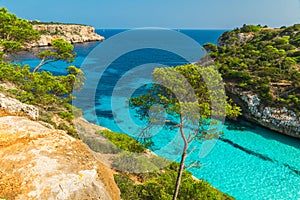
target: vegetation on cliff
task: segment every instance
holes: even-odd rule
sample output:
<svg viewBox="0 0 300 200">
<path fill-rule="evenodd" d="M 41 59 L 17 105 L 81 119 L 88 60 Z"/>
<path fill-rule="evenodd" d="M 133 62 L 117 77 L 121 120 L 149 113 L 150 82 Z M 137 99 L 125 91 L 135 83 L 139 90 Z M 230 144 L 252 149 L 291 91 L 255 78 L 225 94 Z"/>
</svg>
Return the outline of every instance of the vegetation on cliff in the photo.
<svg viewBox="0 0 300 200">
<path fill-rule="evenodd" d="M 121 198 L 124 200 L 130 200 L 134 199 L 141 200 L 150 200 L 154 199 L 167 200 L 173 199 L 172 198 L 174 191 L 173 185 L 176 180 L 179 167 L 177 163 L 173 163 L 160 171 L 149 173 L 135 174 L 134 176 L 136 181 L 132 180 L 128 174 L 117 174 L 114 176 L 117 184 L 120 189 L 121 193 Z M 223 193 L 216 189 L 211 187 L 208 183 L 202 180 L 195 180 L 190 172 L 184 171 L 182 177 L 182 182 L 180 190 L 177 199 L 181 200 L 192 199 L 215 200 L 232 200 L 233 198 Z"/>
<path fill-rule="evenodd" d="M 42 66 L 47 64 L 59 61 L 64 61 L 67 63 L 71 63 L 73 62 L 75 57 L 76 57 L 76 53 L 74 53 L 74 46 L 71 44 L 67 42 L 62 39 L 56 39 L 52 41 L 52 44 L 53 48 L 39 52 L 36 56 L 41 60 L 39 64 L 34 68 L 33 72 L 35 72 L 39 70 Z"/>
<path fill-rule="evenodd" d="M 251 91 L 259 95 L 265 105 L 277 107 L 286 107 L 298 113 L 300 112 L 300 24 L 296 24 L 290 27 L 272 28 L 250 25 L 244 25 L 243 27 L 234 29 L 233 31 L 225 32 L 219 40 L 219 46 L 212 44 L 207 44 L 203 46 L 210 52 L 208 56 L 212 57 L 227 84 L 241 89 L 245 91 Z"/>
<path fill-rule="evenodd" d="M 39 32 L 33 29 L 32 25 L 25 20 L 19 18 L 15 15 L 8 12 L 9 11 L 5 8 L 0 8 L 0 48 L 1 46 L 2 50 L 0 53 L 0 59 L 2 59 L 4 54 L 7 53 L 14 53 L 18 51 L 23 47 L 24 43 L 35 40 L 40 39 Z"/>
<path fill-rule="evenodd" d="M 69 102 L 73 99 L 72 93 L 73 89 L 76 89 L 76 84 L 79 88 L 81 86 L 81 82 L 77 75 L 82 73 L 80 70 L 73 66 L 68 67 L 68 75 L 62 76 L 54 76 L 49 72 L 44 71 L 35 73 L 31 72 L 28 65 L 22 66 L 17 64 L 5 63 L 1 62 L 0 65 L 0 83 L 8 83 L 13 84 L 13 88 L 0 88 L 4 92 L 24 103 L 28 104 L 35 105 L 41 108 L 41 112 L 40 119 L 49 123 L 60 129 L 67 130 L 71 135 L 76 136 L 76 131 L 72 126 L 74 117 L 73 110 L 76 109 L 72 107 Z M 52 121 L 50 113 L 54 113 L 59 116 L 62 120 L 66 120 L 68 123 L 57 124 Z M 77 111 L 80 115 L 80 110 Z"/>
<path fill-rule="evenodd" d="M 41 59 L 41 63 L 35 68 L 34 72 L 30 71 L 30 66 L 26 65 L 15 64 L 2 58 L 9 53 L 9 54 L 14 55 L 21 50 L 24 44 L 31 41 L 39 39 L 39 33 L 33 29 L 32 25 L 26 20 L 18 18 L 17 16 L 8 12 L 5 8 L 0 8 L 0 17 L 1 21 L 0 26 L 0 47 L 2 50 L 0 53 L 0 82 L 13 84 L 13 88 L 1 88 L 2 91 L 19 100 L 24 103 L 29 104 L 36 105 L 42 109 L 41 111 L 40 120 L 43 120 L 53 125 L 57 128 L 67 130 L 69 134 L 76 136 L 76 132 L 73 126 L 72 120 L 74 119 L 73 108 L 70 103 L 73 98 L 72 94 L 73 90 L 80 89 L 83 84 L 84 79 L 82 71 L 74 66 L 69 66 L 67 69 L 68 74 L 64 76 L 54 76 L 48 71 L 35 72 L 46 63 L 61 60 L 71 63 L 76 55 L 73 51 L 73 46 L 67 42 L 59 39 L 53 41 L 54 47 L 53 49 L 46 50 L 39 52 L 37 56 Z M 63 122 L 64 119 L 67 122 L 55 123 L 51 118 L 49 111 L 59 116 Z"/>
<path fill-rule="evenodd" d="M 153 199 L 171 200 L 174 192 L 174 184 L 177 178 L 177 173 L 179 169 L 179 164 L 171 161 L 167 161 L 163 158 L 149 153 L 140 143 L 128 136 L 121 133 L 117 133 L 107 130 L 97 131 L 98 135 L 106 138 L 111 141 L 111 144 L 107 143 L 100 143 L 96 139 L 82 138 L 94 151 L 110 155 L 112 154 L 116 155 L 111 158 L 112 162 L 112 167 L 118 171 L 114 176 L 116 182 L 121 192 L 121 198 L 124 200 L 130 200 L 134 199 L 138 200 Z M 212 187 L 205 180 L 196 180 L 191 173 L 185 170 L 182 175 L 182 182 L 177 199 L 196 199 L 219 200 L 228 200 L 235 199 Z M 158 169 L 156 163 L 167 163 L 166 165 Z M 141 172 L 133 172 L 133 167 L 135 171 L 137 170 Z"/>
<path fill-rule="evenodd" d="M 88 26 L 84 24 L 75 23 L 71 23 L 57 22 L 52 22 L 54 21 L 47 22 L 35 20 L 31 21 L 29 21 L 30 24 L 35 25 L 75 25 Z"/>
</svg>

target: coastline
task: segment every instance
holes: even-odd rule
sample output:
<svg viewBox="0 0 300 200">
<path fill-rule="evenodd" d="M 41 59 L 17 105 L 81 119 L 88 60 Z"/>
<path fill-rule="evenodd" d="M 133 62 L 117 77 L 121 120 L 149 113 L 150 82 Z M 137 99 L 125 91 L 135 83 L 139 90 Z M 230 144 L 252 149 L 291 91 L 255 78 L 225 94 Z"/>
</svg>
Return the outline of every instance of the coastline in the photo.
<svg viewBox="0 0 300 200">
<path fill-rule="evenodd" d="M 241 91 L 229 84 L 226 85 L 226 92 L 233 100 L 237 104 L 241 107 L 243 112 L 241 118 L 242 116 L 245 120 L 262 127 L 266 128 L 279 134 L 280 134 L 300 140 L 300 117 L 294 112 L 290 110 L 285 107 L 280 108 L 278 107 L 270 107 L 263 104 L 257 94 L 250 91 L 246 92 L 247 91 Z"/>
<path fill-rule="evenodd" d="M 31 42 L 24 45 L 25 49 L 29 49 L 35 47 L 42 47 L 51 46 L 52 41 L 55 39 L 62 39 L 72 44 L 89 42 L 94 41 L 104 41 L 105 39 L 104 37 L 96 33 L 94 27 L 85 25 L 67 24 L 35 24 L 37 25 L 33 25 L 33 29 L 39 31 L 40 33 L 40 39 L 36 41 Z"/>
</svg>

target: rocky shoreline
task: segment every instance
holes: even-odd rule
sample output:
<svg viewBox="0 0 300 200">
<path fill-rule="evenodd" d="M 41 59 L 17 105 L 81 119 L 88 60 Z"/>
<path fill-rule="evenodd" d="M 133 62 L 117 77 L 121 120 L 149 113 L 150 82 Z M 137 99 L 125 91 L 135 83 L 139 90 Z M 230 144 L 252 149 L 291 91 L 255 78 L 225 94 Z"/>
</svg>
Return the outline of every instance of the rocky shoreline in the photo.
<svg viewBox="0 0 300 200">
<path fill-rule="evenodd" d="M 70 24 L 37 24 L 32 26 L 34 29 L 40 32 L 41 36 L 39 40 L 34 42 L 29 43 L 25 45 L 26 48 L 39 47 L 50 46 L 52 41 L 52 40 L 60 38 L 73 44 L 76 43 L 80 43 L 94 41 L 102 41 L 105 39 L 104 37 L 99 35 L 95 32 L 95 28 L 91 26 Z"/>
<path fill-rule="evenodd" d="M 288 74 L 292 73 L 279 67 L 283 64 L 279 62 L 267 48 L 271 48 L 275 51 L 280 51 L 284 53 L 282 58 L 292 60 L 291 64 L 285 67 L 299 70 L 299 63 L 297 64 L 295 58 L 288 49 L 281 46 L 276 41 L 288 36 L 289 39 L 285 41 L 285 45 L 292 49 L 297 49 L 297 45 L 293 41 L 293 35 L 297 33 L 297 29 L 296 25 L 286 28 L 272 28 L 250 25 L 243 25 L 243 27 L 223 33 L 219 38 L 217 44 L 218 50 L 211 55 L 215 56 L 215 63 L 222 67 L 221 72 L 226 83 L 225 86 L 227 95 L 237 104 L 243 109 L 242 117 L 246 120 L 279 133 L 296 138 L 300 139 L 300 116 L 296 102 L 288 104 L 290 99 L 280 95 L 285 94 L 294 95 L 297 100 L 299 93 L 295 93 L 297 88 L 293 89 L 292 85 L 296 86 L 297 84 L 290 75 L 282 76 L 282 74 Z M 281 70 L 277 75 L 274 70 Z M 295 91 L 294 93 L 288 93 L 291 91 Z M 284 101 L 277 101 L 281 99 Z"/>
<path fill-rule="evenodd" d="M 293 111 L 288 109 L 285 107 L 280 108 L 264 105 L 258 95 L 250 91 L 243 91 L 238 88 L 226 85 L 226 90 L 227 94 L 243 109 L 243 117 L 247 120 L 262 126 L 279 133 L 300 139 L 300 116 Z"/>
</svg>

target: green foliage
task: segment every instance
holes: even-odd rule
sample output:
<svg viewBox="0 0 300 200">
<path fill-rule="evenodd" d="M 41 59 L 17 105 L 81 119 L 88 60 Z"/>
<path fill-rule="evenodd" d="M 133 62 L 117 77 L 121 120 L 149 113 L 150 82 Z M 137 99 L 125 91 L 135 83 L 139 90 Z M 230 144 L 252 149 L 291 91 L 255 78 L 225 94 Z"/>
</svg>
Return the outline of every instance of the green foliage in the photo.
<svg viewBox="0 0 300 200">
<path fill-rule="evenodd" d="M 33 25 L 78 25 L 87 26 L 83 24 L 73 23 L 69 23 L 55 22 L 50 21 L 52 22 L 42 22 L 34 20 L 34 21 L 29 22 Z"/>
<path fill-rule="evenodd" d="M 300 70 L 299 72 L 300 58 L 299 48 L 300 42 L 300 25 L 297 24 L 292 26 L 279 29 L 262 29 L 257 26 L 256 28 L 251 25 L 245 25 L 241 28 L 223 34 L 220 39 L 222 42 L 223 47 L 219 47 L 219 51 L 210 53 L 219 69 L 225 81 L 246 91 L 253 91 L 257 93 L 264 103 L 269 105 L 287 107 L 296 112 L 300 112 L 299 104 L 295 101 L 288 101 L 287 95 L 294 95 L 300 99 Z M 237 33 L 242 32 L 250 32 L 251 40 L 233 43 L 230 38 L 236 38 Z"/>
<path fill-rule="evenodd" d="M 40 110 L 39 115 L 39 120 L 45 122 L 50 125 L 54 128 L 56 129 L 58 128 L 58 124 L 55 123 L 52 118 L 53 117 L 53 113 L 42 110 Z"/>
<path fill-rule="evenodd" d="M 17 98 L 20 98 L 24 102 L 32 104 L 40 104 L 47 108 L 54 108 L 58 106 L 64 105 L 72 100 L 73 96 L 71 94 L 74 89 L 80 89 L 81 84 L 75 82 L 81 82 L 82 78 L 80 76 L 78 81 L 76 74 L 72 73 L 72 70 L 67 76 L 54 76 L 49 72 L 31 73 L 28 65 L 23 66 L 23 67 L 17 64 L 10 64 L 0 63 L 0 81 L 8 81 L 13 83 L 22 90 L 17 94 Z M 77 73 L 83 76 L 82 71 Z M 72 108 L 67 109 L 71 110 Z M 80 69 L 77 70 L 81 71 Z"/>
<path fill-rule="evenodd" d="M 156 68 L 153 73 L 153 78 L 156 83 L 166 86 L 162 87 L 159 85 L 153 85 L 147 94 L 142 96 L 136 97 L 130 99 L 130 105 L 136 108 L 139 115 L 143 118 L 148 118 L 148 112 L 154 104 L 162 104 L 167 113 L 173 116 L 184 116 L 193 123 L 202 123 L 201 119 L 206 119 L 211 117 L 211 110 L 209 106 L 210 102 L 215 102 L 214 114 L 221 117 L 227 115 L 232 117 L 236 117 L 240 114 L 238 106 L 232 106 L 233 110 L 227 110 L 227 114 L 224 110 L 226 106 L 226 97 L 224 91 L 221 86 L 223 85 L 221 77 L 218 74 L 213 67 L 201 67 L 194 65 L 185 65 L 181 66 L 164 68 Z M 201 118 L 198 117 L 200 113 Z"/>
<path fill-rule="evenodd" d="M 70 82 L 70 86 L 72 83 L 72 90 L 79 90 L 83 87 L 84 83 L 85 79 L 86 81 L 84 74 L 82 70 L 74 66 L 69 66 L 68 68 L 67 66 L 67 71 L 69 75 L 68 81 Z"/>
<path fill-rule="evenodd" d="M 39 31 L 40 35 L 47 35 L 49 33 L 45 30 L 41 30 Z"/>
<path fill-rule="evenodd" d="M 33 29 L 32 24 L 25 20 L 19 18 L 15 15 L 10 13 L 4 8 L 0 8 L 0 45 L 3 50 L 0 54 L 0 81 L 13 83 L 16 88 L 8 91 L 5 91 L 17 99 L 24 103 L 36 105 L 42 108 L 46 111 L 50 111 L 53 113 L 57 113 L 67 123 L 59 123 L 58 128 L 65 130 L 71 135 L 78 138 L 76 131 L 73 126 L 72 121 L 74 119 L 73 108 L 69 103 L 73 98 L 72 94 L 73 90 L 79 90 L 83 85 L 84 80 L 84 75 L 82 71 L 74 66 L 67 67 L 68 74 L 64 76 L 54 76 L 49 72 L 44 71 L 37 73 L 31 73 L 28 65 L 22 66 L 17 64 L 7 63 L 3 62 L 4 53 L 15 53 L 22 48 L 23 44 L 34 40 L 39 39 L 39 32 Z M 43 65 L 47 63 L 62 60 L 68 63 L 73 61 L 76 55 L 74 52 L 73 54 L 74 46 L 60 39 L 53 40 L 53 49 L 44 51 L 38 53 L 38 57 L 41 58 L 41 62 L 34 71 L 35 72 Z M 52 122 L 51 117 L 43 114 L 40 119 L 48 122 L 56 127 L 56 124 Z M 77 109 L 75 114 L 80 115 L 80 111 Z"/>
<path fill-rule="evenodd" d="M 5 8 L 0 8 L 0 46 L 2 46 L 4 52 L 14 53 L 21 49 L 23 44 L 30 41 L 39 39 L 39 35 L 38 31 L 34 30 L 31 24 L 25 20 L 19 18 L 15 15 L 8 12 L 9 11 Z"/>
<path fill-rule="evenodd" d="M 4 52 L 16 52 L 22 48 L 22 44 L 20 42 L 12 41 L 3 40 L 1 43 L 1 45 L 4 50 Z"/>
<path fill-rule="evenodd" d="M 115 133 L 111 131 L 107 130 L 103 130 L 105 131 L 97 132 L 97 134 L 101 135 L 109 140 L 115 145 L 119 148 L 125 151 L 127 151 L 135 153 L 141 153 L 145 151 L 145 147 L 142 145 L 137 141 L 133 139 L 129 136 L 125 134 L 121 133 Z"/>
<path fill-rule="evenodd" d="M 282 45 L 290 43 L 289 42 L 290 36 L 282 36 L 284 37 L 274 39 L 275 45 Z"/>
<path fill-rule="evenodd" d="M 137 192 L 137 188 L 134 183 L 128 176 L 124 175 L 120 175 L 116 174 L 117 175 L 114 175 L 115 182 L 116 182 L 121 192 L 121 198 L 124 200 L 131 200 L 133 199 L 138 200 L 139 198 L 139 196 Z"/>
<path fill-rule="evenodd" d="M 80 69 L 77 69 L 73 66 L 70 67 L 69 74 L 64 76 L 54 76 L 49 72 L 44 71 L 35 73 L 30 72 L 29 65 L 22 66 L 15 64 L 7 64 L 2 62 L 0 65 L 0 82 L 10 82 L 14 84 L 17 89 L 7 91 L 10 92 L 9 93 L 22 102 L 29 104 L 37 105 L 43 108 L 47 111 L 52 111 L 56 113 L 63 119 L 70 122 L 74 119 L 73 108 L 69 103 L 73 98 L 72 94 L 71 94 L 74 89 L 79 89 L 83 84 L 83 74 Z M 74 128 L 71 126 L 66 124 L 62 124 L 58 127 L 67 131 L 71 136 L 77 137 Z M 80 113 L 80 110 L 76 109 L 76 112 L 79 117 Z M 52 120 L 46 119 L 47 122 Z"/>
<path fill-rule="evenodd" d="M 67 42 L 62 39 L 56 39 L 52 41 L 52 49 L 45 50 L 41 52 L 39 52 L 36 56 L 41 59 L 41 62 L 35 67 L 34 72 L 38 71 L 43 65 L 58 61 L 64 61 L 68 63 L 69 63 L 73 62 L 76 55 L 73 51 L 74 50 L 74 46 L 71 44 Z"/>
<path fill-rule="evenodd" d="M 160 159 L 160 163 L 153 162 L 153 161 L 157 161 L 159 160 L 154 158 L 158 156 L 142 156 L 139 154 L 135 154 L 126 152 L 122 152 L 121 154 L 114 158 L 111 166 L 119 171 L 126 172 L 140 172 L 155 171 L 159 170 L 159 166 L 160 166 L 167 162 L 162 158 Z"/>
<path fill-rule="evenodd" d="M 68 121 L 70 121 L 74 119 L 73 113 L 65 111 L 58 113 L 58 115 L 61 116 L 59 117 Z"/>
<path fill-rule="evenodd" d="M 80 135 L 80 139 L 86 144 L 90 147 L 89 148 L 96 152 L 106 154 L 115 154 L 120 152 L 122 150 L 111 143 L 93 137 L 89 137 L 84 135 Z"/>
<path fill-rule="evenodd" d="M 213 52 L 217 52 L 218 50 L 218 48 L 215 44 L 211 43 L 207 43 L 203 45 L 203 47 L 206 51 Z"/>
<path fill-rule="evenodd" d="M 58 129 L 64 130 L 68 133 L 67 134 L 75 138 L 79 138 L 78 134 L 77 133 L 77 132 L 74 127 L 66 124 L 66 123 L 63 122 L 59 124 Z"/>
<path fill-rule="evenodd" d="M 139 199 L 143 200 L 162 199 L 168 200 L 172 199 L 173 191 L 174 188 L 172 186 L 176 179 L 177 172 L 178 168 L 178 164 L 173 163 L 167 167 L 160 171 L 153 173 L 135 174 L 138 180 L 143 183 L 136 183 L 130 179 L 128 175 L 120 174 L 114 175 L 115 180 L 121 192 L 121 198 L 124 200 Z M 216 189 L 211 187 L 208 183 L 202 180 L 198 181 L 193 179 L 192 174 L 184 170 L 183 177 L 182 186 L 180 189 L 178 197 L 179 200 L 193 199 L 216 200 L 229 200 L 233 199 L 233 198 L 221 192 Z"/>
<path fill-rule="evenodd" d="M 255 26 L 257 25 L 248 25 L 244 24 L 242 28 L 238 29 L 241 31 L 239 32 L 246 33 L 253 32 L 257 32 L 261 30 L 261 26 L 259 25 Z"/>
</svg>

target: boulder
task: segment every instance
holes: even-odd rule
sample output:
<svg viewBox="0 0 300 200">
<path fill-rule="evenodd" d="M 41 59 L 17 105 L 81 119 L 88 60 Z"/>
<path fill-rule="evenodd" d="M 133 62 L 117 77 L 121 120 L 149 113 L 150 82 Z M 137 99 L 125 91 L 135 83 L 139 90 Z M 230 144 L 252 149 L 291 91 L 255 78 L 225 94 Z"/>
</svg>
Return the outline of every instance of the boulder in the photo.
<svg viewBox="0 0 300 200">
<path fill-rule="evenodd" d="M 5 94 L 0 93 L 0 109 L 2 109 L 9 113 L 20 114 L 20 113 L 24 114 L 28 116 L 32 119 L 37 120 L 39 116 L 39 109 L 34 106 L 25 104 L 21 102 L 16 99 L 11 98 L 4 95 Z"/>
</svg>

